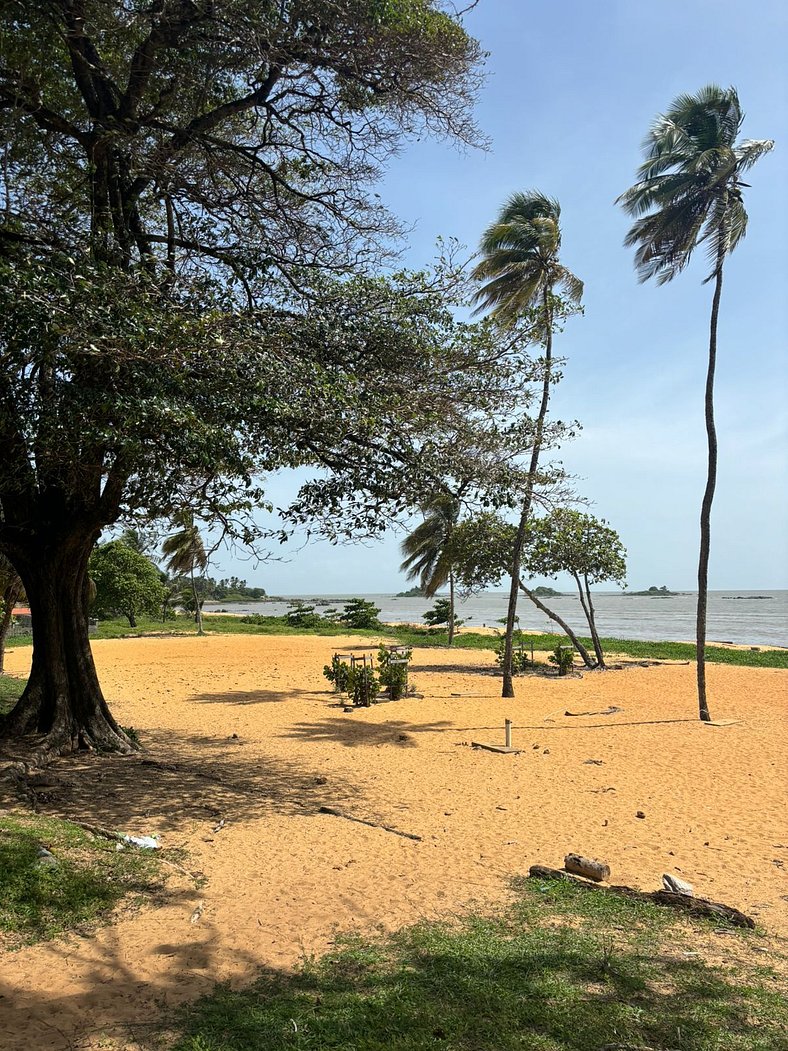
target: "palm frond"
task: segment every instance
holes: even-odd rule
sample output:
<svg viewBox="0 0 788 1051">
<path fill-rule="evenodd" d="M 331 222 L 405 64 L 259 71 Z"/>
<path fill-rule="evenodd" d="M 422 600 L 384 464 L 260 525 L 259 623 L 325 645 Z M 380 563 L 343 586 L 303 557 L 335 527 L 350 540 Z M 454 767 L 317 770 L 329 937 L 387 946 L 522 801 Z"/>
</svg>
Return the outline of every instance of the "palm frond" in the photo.
<svg viewBox="0 0 788 1051">
<path fill-rule="evenodd" d="M 741 200 L 740 175 L 773 147 L 771 140 L 748 140 L 736 146 L 743 117 L 736 89 L 709 84 L 696 93 L 677 96 L 666 113 L 656 118 L 644 144 L 644 161 L 638 169 L 638 181 L 616 200 L 636 220 L 626 235 L 625 246 L 636 248 L 635 263 L 640 282 L 655 277 L 660 284 L 670 280 L 688 265 L 695 247 L 702 242 L 713 261 L 713 274 L 718 270 L 719 260 L 732 251 L 746 233 L 747 217 Z"/>
</svg>

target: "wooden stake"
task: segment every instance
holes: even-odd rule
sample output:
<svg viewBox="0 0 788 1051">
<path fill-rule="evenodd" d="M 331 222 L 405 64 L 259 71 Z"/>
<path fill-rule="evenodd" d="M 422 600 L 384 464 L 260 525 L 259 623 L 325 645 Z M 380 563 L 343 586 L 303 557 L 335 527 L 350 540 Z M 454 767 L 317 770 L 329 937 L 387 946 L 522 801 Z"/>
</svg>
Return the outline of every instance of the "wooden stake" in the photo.
<svg viewBox="0 0 788 1051">
<path fill-rule="evenodd" d="M 508 749 L 512 747 L 512 721 L 509 719 L 505 719 L 505 745 Z"/>
</svg>

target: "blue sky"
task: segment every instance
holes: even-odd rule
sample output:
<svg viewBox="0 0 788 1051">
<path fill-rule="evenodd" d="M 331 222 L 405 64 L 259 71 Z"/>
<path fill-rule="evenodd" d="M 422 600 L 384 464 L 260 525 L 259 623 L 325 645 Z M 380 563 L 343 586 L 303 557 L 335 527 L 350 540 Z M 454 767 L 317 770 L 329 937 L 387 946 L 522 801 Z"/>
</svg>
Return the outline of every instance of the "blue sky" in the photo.
<svg viewBox="0 0 788 1051">
<path fill-rule="evenodd" d="M 629 582 L 635 589 L 655 584 L 690 590 L 696 584 L 699 509 L 706 463 L 703 403 L 711 287 L 703 284 L 704 254 L 668 286 L 637 285 L 630 251 L 621 246 L 630 221 L 612 202 L 633 182 L 642 140 L 652 119 L 678 95 L 712 82 L 736 86 L 745 114 L 743 137 L 776 139 L 775 149 L 750 172 L 746 202 L 750 232 L 727 263 L 720 319 L 716 402 L 721 458 L 712 524 L 711 588 L 788 588 L 788 194 L 788 78 L 785 61 L 788 7 L 783 0 L 663 0 L 658 5 L 619 0 L 482 0 L 465 22 L 488 53 L 488 78 L 477 110 L 478 124 L 491 141 L 488 152 L 459 151 L 449 144 L 424 141 L 408 145 L 390 167 L 380 191 L 388 207 L 413 229 L 404 252 L 404 262 L 418 267 L 432 257 L 437 236 L 452 236 L 473 247 L 510 192 L 534 187 L 559 199 L 562 208 L 563 260 L 585 283 L 585 316 L 571 320 L 555 349 L 569 361 L 552 403 L 557 416 L 580 419 L 584 431 L 559 454 L 594 511 L 618 530 L 629 552 Z M 335 548 L 320 542 L 292 551 L 288 560 L 258 566 L 220 555 L 215 570 L 237 573 L 277 594 L 400 590 L 398 535 L 373 545 Z M 284 477 L 270 482 L 273 502 L 284 503 L 295 482 Z"/>
</svg>

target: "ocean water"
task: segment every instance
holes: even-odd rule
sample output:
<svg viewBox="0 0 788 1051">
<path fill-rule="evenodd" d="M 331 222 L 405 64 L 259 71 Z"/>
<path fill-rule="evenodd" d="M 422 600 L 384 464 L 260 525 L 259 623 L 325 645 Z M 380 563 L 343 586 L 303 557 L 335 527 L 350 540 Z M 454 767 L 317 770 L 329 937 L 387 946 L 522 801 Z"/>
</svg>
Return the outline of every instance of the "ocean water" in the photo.
<svg viewBox="0 0 788 1051">
<path fill-rule="evenodd" d="M 665 597 L 641 597 L 619 592 L 594 592 L 597 625 L 601 636 L 658 641 L 662 640 L 691 641 L 695 635 L 696 592 L 687 592 Z M 707 621 L 707 641 L 788 647 L 788 590 L 773 591 L 710 591 Z M 457 613 L 470 628 L 482 626 L 495 627 L 506 614 L 507 596 L 505 592 L 486 592 L 458 603 Z M 433 605 L 433 600 L 380 594 L 359 595 L 381 608 L 380 619 L 386 622 L 422 622 L 424 612 Z M 287 601 L 234 604 L 225 608 L 234 613 L 262 613 L 266 615 L 283 615 L 290 600 L 317 601 L 320 606 L 340 606 L 354 595 L 291 595 Z M 578 597 L 568 593 L 543 601 L 581 634 L 588 633 Z M 521 594 L 518 605 L 519 625 L 526 631 L 559 633 L 558 627 Z M 222 603 L 206 603 L 206 612 L 222 608 Z"/>
</svg>

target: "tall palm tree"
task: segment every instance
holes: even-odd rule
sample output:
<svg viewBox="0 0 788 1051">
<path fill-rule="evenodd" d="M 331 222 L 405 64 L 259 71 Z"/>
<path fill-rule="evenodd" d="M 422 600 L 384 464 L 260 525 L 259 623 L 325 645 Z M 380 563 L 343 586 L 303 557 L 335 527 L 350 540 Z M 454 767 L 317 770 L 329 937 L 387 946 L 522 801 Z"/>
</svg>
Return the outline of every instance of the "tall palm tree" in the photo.
<svg viewBox="0 0 788 1051">
<path fill-rule="evenodd" d="M 163 541 L 162 550 L 166 560 L 165 564 L 168 570 L 179 575 L 189 575 L 195 607 L 195 617 L 198 635 L 204 635 L 201 608 L 197 592 L 195 573 L 196 569 L 204 571 L 208 563 L 208 557 L 201 537 L 192 515 L 188 512 L 183 512 L 173 521 L 179 528 Z"/>
<path fill-rule="evenodd" d="M 514 193 L 504 206 L 495 222 L 485 232 L 481 241 L 482 258 L 473 271 L 473 278 L 483 283 L 475 297 L 479 311 L 486 309 L 504 326 L 512 325 L 528 311 L 535 308 L 541 311 L 545 354 L 542 396 L 536 422 L 529 471 L 512 558 L 511 579 L 504 648 L 502 697 L 513 697 L 512 653 L 522 554 L 544 434 L 552 376 L 552 347 L 557 290 L 571 303 L 580 303 L 584 284 L 559 261 L 561 242 L 559 202 L 536 191 Z"/>
<path fill-rule="evenodd" d="M 459 516 L 459 502 L 453 495 L 441 494 L 423 506 L 424 520 L 401 544 L 401 550 L 405 557 L 400 567 L 405 572 L 409 580 L 418 580 L 427 598 L 432 598 L 441 587 L 449 583 L 449 605 L 448 644 L 453 645 L 455 626 L 455 585 L 451 551 L 451 538 Z"/>
<path fill-rule="evenodd" d="M 713 391 L 717 349 L 717 327 L 725 259 L 745 235 L 748 217 L 744 207 L 742 174 L 773 147 L 773 140 L 747 140 L 736 142 L 744 118 L 736 90 L 708 84 L 695 95 L 679 95 L 665 114 L 657 117 L 644 143 L 644 160 L 637 173 L 638 182 L 617 199 L 630 215 L 637 217 L 624 243 L 636 247 L 635 262 L 640 282 L 655 277 L 659 285 L 670 281 L 688 265 L 695 246 L 704 244 L 712 268 L 705 281 L 714 281 L 710 326 L 707 379 L 705 389 L 705 415 L 708 449 L 708 474 L 701 508 L 696 632 L 697 644 L 697 682 L 700 720 L 711 721 L 706 695 L 705 650 L 711 510 L 716 482 L 717 441 L 714 417 Z"/>
</svg>

